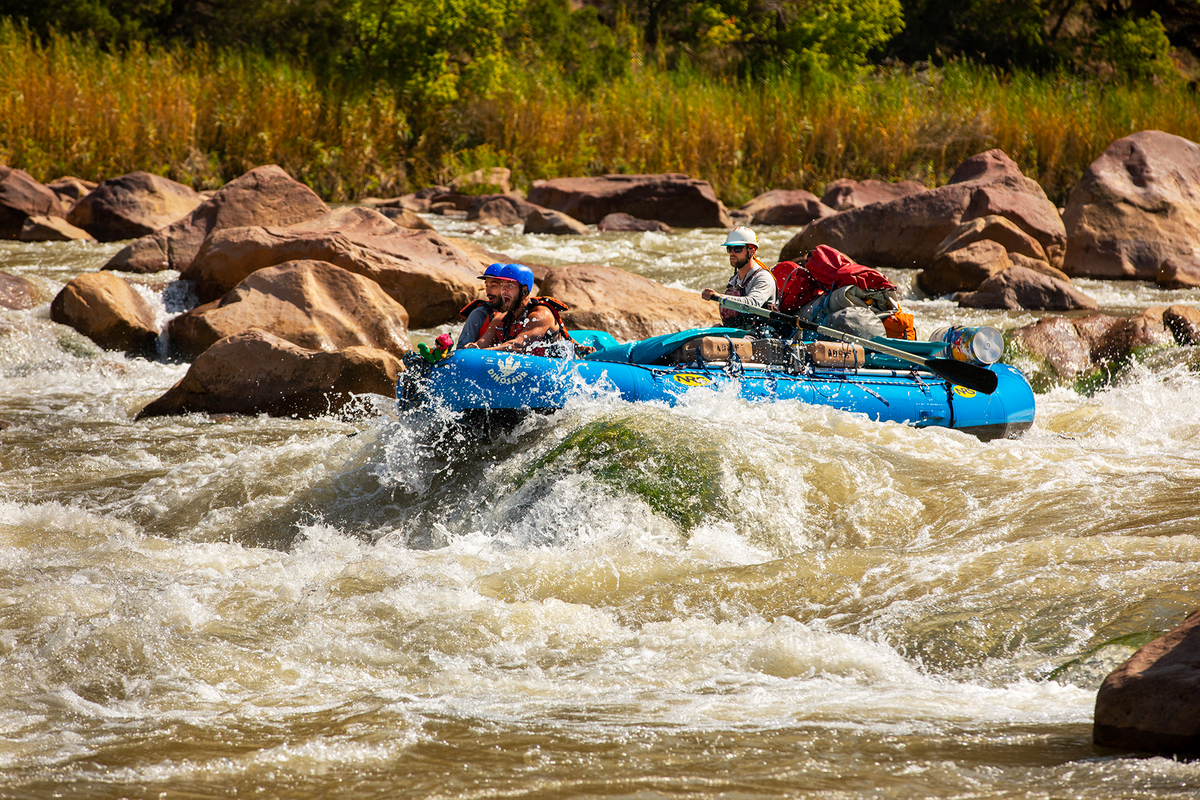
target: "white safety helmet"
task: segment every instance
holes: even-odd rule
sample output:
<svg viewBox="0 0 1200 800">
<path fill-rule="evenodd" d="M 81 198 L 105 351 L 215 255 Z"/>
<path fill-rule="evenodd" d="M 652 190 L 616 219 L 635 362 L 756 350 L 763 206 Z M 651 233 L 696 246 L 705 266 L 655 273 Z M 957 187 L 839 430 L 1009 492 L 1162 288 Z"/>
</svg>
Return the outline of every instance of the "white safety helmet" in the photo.
<svg viewBox="0 0 1200 800">
<path fill-rule="evenodd" d="M 732 229 L 729 233 L 726 240 L 721 246 L 724 247 L 732 245 L 753 245 L 757 250 L 758 244 L 757 236 L 753 230 L 744 226 L 739 226 Z"/>
</svg>

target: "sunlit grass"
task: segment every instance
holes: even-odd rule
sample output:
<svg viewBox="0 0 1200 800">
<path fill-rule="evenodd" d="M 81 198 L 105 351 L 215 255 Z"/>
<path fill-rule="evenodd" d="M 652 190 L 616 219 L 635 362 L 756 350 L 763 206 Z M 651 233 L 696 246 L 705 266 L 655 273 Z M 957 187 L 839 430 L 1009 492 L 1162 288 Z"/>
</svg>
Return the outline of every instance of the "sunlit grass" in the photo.
<svg viewBox="0 0 1200 800">
<path fill-rule="evenodd" d="M 1200 105 L 1185 84 L 1169 87 L 1103 85 L 1066 76 L 1002 75 L 969 64 L 956 64 L 917 74 L 895 70 L 861 78 L 830 76 L 805 79 L 789 76 L 747 82 L 647 71 L 583 98 L 566 86 L 532 77 L 500 97 L 472 102 L 469 114 L 473 135 L 529 180 L 559 175 L 611 172 L 681 172 L 711 181 L 726 202 L 739 203 L 769 188 L 805 188 L 818 191 L 836 178 L 914 179 L 935 186 L 945 181 L 965 158 L 991 148 L 1002 149 L 1061 203 L 1084 170 L 1113 140 L 1152 127 L 1196 141 L 1200 136 Z"/>
<path fill-rule="evenodd" d="M 630 75 L 584 95 L 555 72 L 517 66 L 502 92 L 445 110 L 402 109 L 388 87 L 333 87 L 291 63 L 250 53 L 133 47 L 116 56 L 78 39 L 58 37 L 43 45 L 5 20 L 0 25 L 0 160 L 47 181 L 66 174 L 97 180 L 142 168 L 206 189 L 217 186 L 259 164 L 276 163 L 332 201 L 391 194 L 450 179 L 457 172 L 488 166 L 511 166 L 518 187 L 540 178 L 587 174 L 679 172 L 711 181 L 720 197 L 734 207 L 767 188 L 805 188 L 819 193 L 834 178 L 914 179 L 931 186 L 943 183 L 966 157 L 991 148 L 1003 149 L 1060 204 L 1084 170 L 1114 139 L 1151 127 L 1200 141 L 1200 103 L 1187 85 L 1107 85 L 1063 75 L 1004 74 L 965 63 L 919 72 L 892 70 L 865 76 L 782 75 L 744 81 L 639 65 Z"/>
</svg>

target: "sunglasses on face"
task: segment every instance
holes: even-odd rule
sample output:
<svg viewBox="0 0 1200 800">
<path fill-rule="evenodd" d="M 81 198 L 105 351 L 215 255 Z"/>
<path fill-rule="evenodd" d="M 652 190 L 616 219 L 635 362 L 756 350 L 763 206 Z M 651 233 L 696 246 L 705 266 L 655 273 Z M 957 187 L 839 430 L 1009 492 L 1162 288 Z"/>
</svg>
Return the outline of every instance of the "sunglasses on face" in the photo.
<svg viewBox="0 0 1200 800">
<path fill-rule="evenodd" d="M 727 253 L 740 253 L 747 248 L 745 245 L 738 245 L 734 246 L 726 246 Z"/>
</svg>

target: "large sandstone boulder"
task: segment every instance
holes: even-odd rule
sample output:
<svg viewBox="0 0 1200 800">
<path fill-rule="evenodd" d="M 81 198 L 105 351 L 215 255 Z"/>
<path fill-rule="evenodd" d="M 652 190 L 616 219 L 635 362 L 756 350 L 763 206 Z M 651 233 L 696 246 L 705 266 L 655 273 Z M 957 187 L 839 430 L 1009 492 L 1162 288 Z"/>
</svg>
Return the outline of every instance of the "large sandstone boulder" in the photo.
<svg viewBox="0 0 1200 800">
<path fill-rule="evenodd" d="M 62 217 L 64 213 L 62 205 L 55 193 L 22 170 L 0 165 L 0 239 L 18 239 L 25 219 L 31 216 L 55 216 Z"/>
<path fill-rule="evenodd" d="M 988 240 L 977 240 L 947 251 L 940 251 L 935 254 L 929 267 L 919 273 L 917 279 L 918 286 L 929 295 L 936 296 L 975 290 L 985 281 L 1013 266 L 1010 256 L 1000 243 Z"/>
<path fill-rule="evenodd" d="M 385 207 L 377 210 L 395 224 L 400 227 L 418 230 L 434 230 L 433 225 L 411 210 L 404 208 Z"/>
<path fill-rule="evenodd" d="M 732 227 L 732 222 L 725 207 L 717 198 L 709 182 L 689 178 L 681 174 L 660 174 L 656 175 L 607 175 L 599 177 L 563 178 L 537 182 L 528 194 L 529 202 L 564 213 L 586 224 L 596 224 L 606 215 L 615 212 L 624 212 L 639 218 L 660 220 L 674 227 Z"/>
<path fill-rule="evenodd" d="M 312 417 L 336 412 L 352 400 L 354 395 L 369 393 L 394 396 L 397 375 L 403 368 L 401 361 L 386 351 L 359 346 L 333 352 L 306 350 L 262 330 L 252 330 L 222 339 L 199 356 L 182 379 L 163 395 L 143 408 L 136 418 L 183 414 L 197 412 L 253 415 L 263 413 L 278 416 Z"/>
<path fill-rule="evenodd" d="M 491 223 L 507 226 L 522 224 L 532 211 L 537 207 L 522 198 L 507 194 L 492 194 L 478 196 L 474 201 L 468 211 L 467 217 L 468 221 L 478 220 L 485 223 Z"/>
<path fill-rule="evenodd" d="M 1165 259 L 1160 266 L 1156 281 L 1158 287 L 1166 289 L 1189 289 L 1200 288 L 1200 256 L 1192 256 L 1176 255 Z"/>
<path fill-rule="evenodd" d="M 243 227 L 216 231 L 204 243 L 191 265 L 180 276 L 196 282 L 196 291 L 202 303 L 218 299 L 256 270 L 295 260 L 322 260 L 377 282 L 385 292 L 407 309 L 411 327 L 423 328 L 455 320 L 459 310 L 478 295 L 481 285 L 478 276 L 486 265 L 436 232 L 398 228 L 372 230 L 368 222 L 347 231 L 324 228 L 318 221 L 316 230 L 300 227 Z"/>
<path fill-rule="evenodd" d="M 981 283 L 975 291 L 954 295 L 960 305 L 969 308 L 1046 310 L 1063 311 L 1098 308 L 1096 301 L 1074 288 L 1070 283 L 1024 267 L 1014 265 L 990 277 Z"/>
<path fill-rule="evenodd" d="M 849 179 L 839 179 L 828 183 L 820 201 L 835 211 L 842 211 L 882 202 L 886 202 L 927 190 L 924 185 L 916 181 L 888 182 L 870 179 L 861 181 Z"/>
<path fill-rule="evenodd" d="M 1068 235 L 1064 269 L 1069 275 L 1109 279 L 1155 280 L 1164 261 L 1174 256 L 1200 257 L 1200 145 L 1172 134 L 1152 130 L 1143 131 L 1115 141 L 1089 166 L 1068 199 L 1063 216 Z"/>
<path fill-rule="evenodd" d="M 33 283 L 22 277 L 0 271 L 0 307 L 12 310 L 23 310 L 35 307 L 41 302 L 39 293 Z"/>
<path fill-rule="evenodd" d="M 1069 284 L 1069 278 L 1061 271 L 1051 266 L 1040 243 L 1007 218 L 999 215 L 988 215 L 960 223 L 940 244 L 929 266 L 916 276 L 918 285 L 926 293 L 937 296 L 958 291 L 974 291 L 984 281 L 1013 265 L 1024 267 Z"/>
<path fill-rule="evenodd" d="M 541 293 L 559 299 L 571 308 L 562 315 L 569 329 L 602 329 L 625 342 L 692 328 L 721 324 L 717 304 L 702 300 L 697 294 L 666 287 L 650 279 L 614 267 L 582 264 L 551 268 L 541 282 Z"/>
<path fill-rule="evenodd" d="M 639 219 L 623 212 L 617 212 L 606 215 L 597 225 L 597 230 L 604 232 L 655 232 L 670 233 L 674 230 L 668 225 L 658 220 L 649 220 Z"/>
<path fill-rule="evenodd" d="M 53 321 L 70 326 L 106 349 L 124 351 L 132 355 L 150 356 L 155 352 L 158 331 L 154 313 L 147 301 L 122 278 L 111 272 L 99 272 L 80 275 L 65 286 L 51 302 L 50 315 Z"/>
<path fill-rule="evenodd" d="M 364 198 L 358 202 L 364 206 L 381 210 L 387 208 L 404 209 L 419 213 L 429 213 L 431 205 L 432 198 L 450 191 L 449 187 L 438 185 L 424 188 L 416 192 L 392 198 L 378 198 L 372 197 Z"/>
<path fill-rule="evenodd" d="M 1021 174 L 1016 164 L 1000 150 L 991 150 L 965 160 L 945 186 L 848 210 L 812 222 L 783 247 L 780 260 L 796 260 L 820 244 L 829 244 L 860 263 L 878 267 L 919 269 L 928 266 L 942 244 L 961 222 L 992 215 L 1004 216 L 1039 243 L 1051 267 L 1062 264 L 1066 235 L 1058 212 L 1037 183 Z"/>
<path fill-rule="evenodd" d="M 813 194 L 804 190 L 772 190 L 757 196 L 740 208 L 739 212 L 741 216 L 748 216 L 751 225 L 805 225 L 814 220 L 833 215 L 835 210 L 827 206 Z"/>
<path fill-rule="evenodd" d="M 1118 362 L 1130 356 L 1134 349 L 1141 347 L 1170 345 L 1172 337 L 1160 317 L 1156 319 L 1152 313 L 1129 318 L 1105 314 L 1095 314 L 1076 319 L 1060 317 L 1046 317 L 1033 324 L 1014 330 L 1011 335 L 1014 342 L 1032 354 L 1043 359 L 1059 378 L 1072 379 L 1107 363 Z"/>
<path fill-rule="evenodd" d="M 322 261 L 293 261 L 255 271 L 220 300 L 199 306 L 172 319 L 168 326 L 172 346 L 191 359 L 227 336 L 255 329 L 265 330 L 293 344 L 311 350 L 335 351 L 355 346 L 364 346 L 387 351 L 399 357 L 412 348 L 407 333 L 408 315 L 404 308 L 389 296 L 372 280 Z"/>
<path fill-rule="evenodd" d="M 58 241 L 96 241 L 88 232 L 74 226 L 62 217 L 34 215 L 26 218 L 18 238 L 22 241 L 33 242 Z"/>
<path fill-rule="evenodd" d="M 183 218 L 160 230 L 136 240 L 113 256 L 104 268 L 143 273 L 172 269 L 182 271 L 189 266 L 206 238 L 215 231 L 254 225 L 288 226 L 326 214 L 330 210 L 311 189 L 296 181 L 278 166 L 270 165 L 253 169 L 229 183 Z"/>
<path fill-rule="evenodd" d="M 1100 746 L 1152 753 L 1188 755 L 1200 754 L 1200 610 L 1187 617 L 1181 624 L 1144 646 L 1104 680 L 1097 694 L 1093 721 L 1093 742 Z"/>
<path fill-rule="evenodd" d="M 592 232 L 585 224 L 565 213 L 547 208 L 535 207 L 524 220 L 523 232 L 529 234 L 574 235 L 588 235 Z"/>
<path fill-rule="evenodd" d="M 63 176 L 45 185 L 59 198 L 65 213 L 69 213 L 70 209 L 91 191 L 99 185 L 95 182 L 71 176 Z"/>
<path fill-rule="evenodd" d="M 186 216 L 204 201 L 203 196 L 189 187 L 163 177 L 142 171 L 138 171 L 103 181 L 92 191 L 75 203 L 66 218 L 71 224 L 88 232 L 99 241 L 107 242 L 136 238 L 150 234 Z"/>
</svg>

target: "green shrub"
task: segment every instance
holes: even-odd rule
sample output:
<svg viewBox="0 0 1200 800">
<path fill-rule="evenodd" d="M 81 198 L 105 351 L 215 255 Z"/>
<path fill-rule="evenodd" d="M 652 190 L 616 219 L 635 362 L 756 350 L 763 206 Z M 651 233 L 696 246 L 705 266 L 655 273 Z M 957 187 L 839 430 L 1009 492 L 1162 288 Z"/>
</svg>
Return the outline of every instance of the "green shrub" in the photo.
<svg viewBox="0 0 1200 800">
<path fill-rule="evenodd" d="M 1104 26 L 1096 41 L 1096 51 L 1098 59 L 1109 65 L 1116 74 L 1128 80 L 1144 80 L 1152 78 L 1167 79 L 1177 74 L 1171 54 L 1171 44 L 1158 14 L 1152 11 L 1148 17 L 1138 19 L 1127 17 L 1117 19 Z"/>
</svg>

